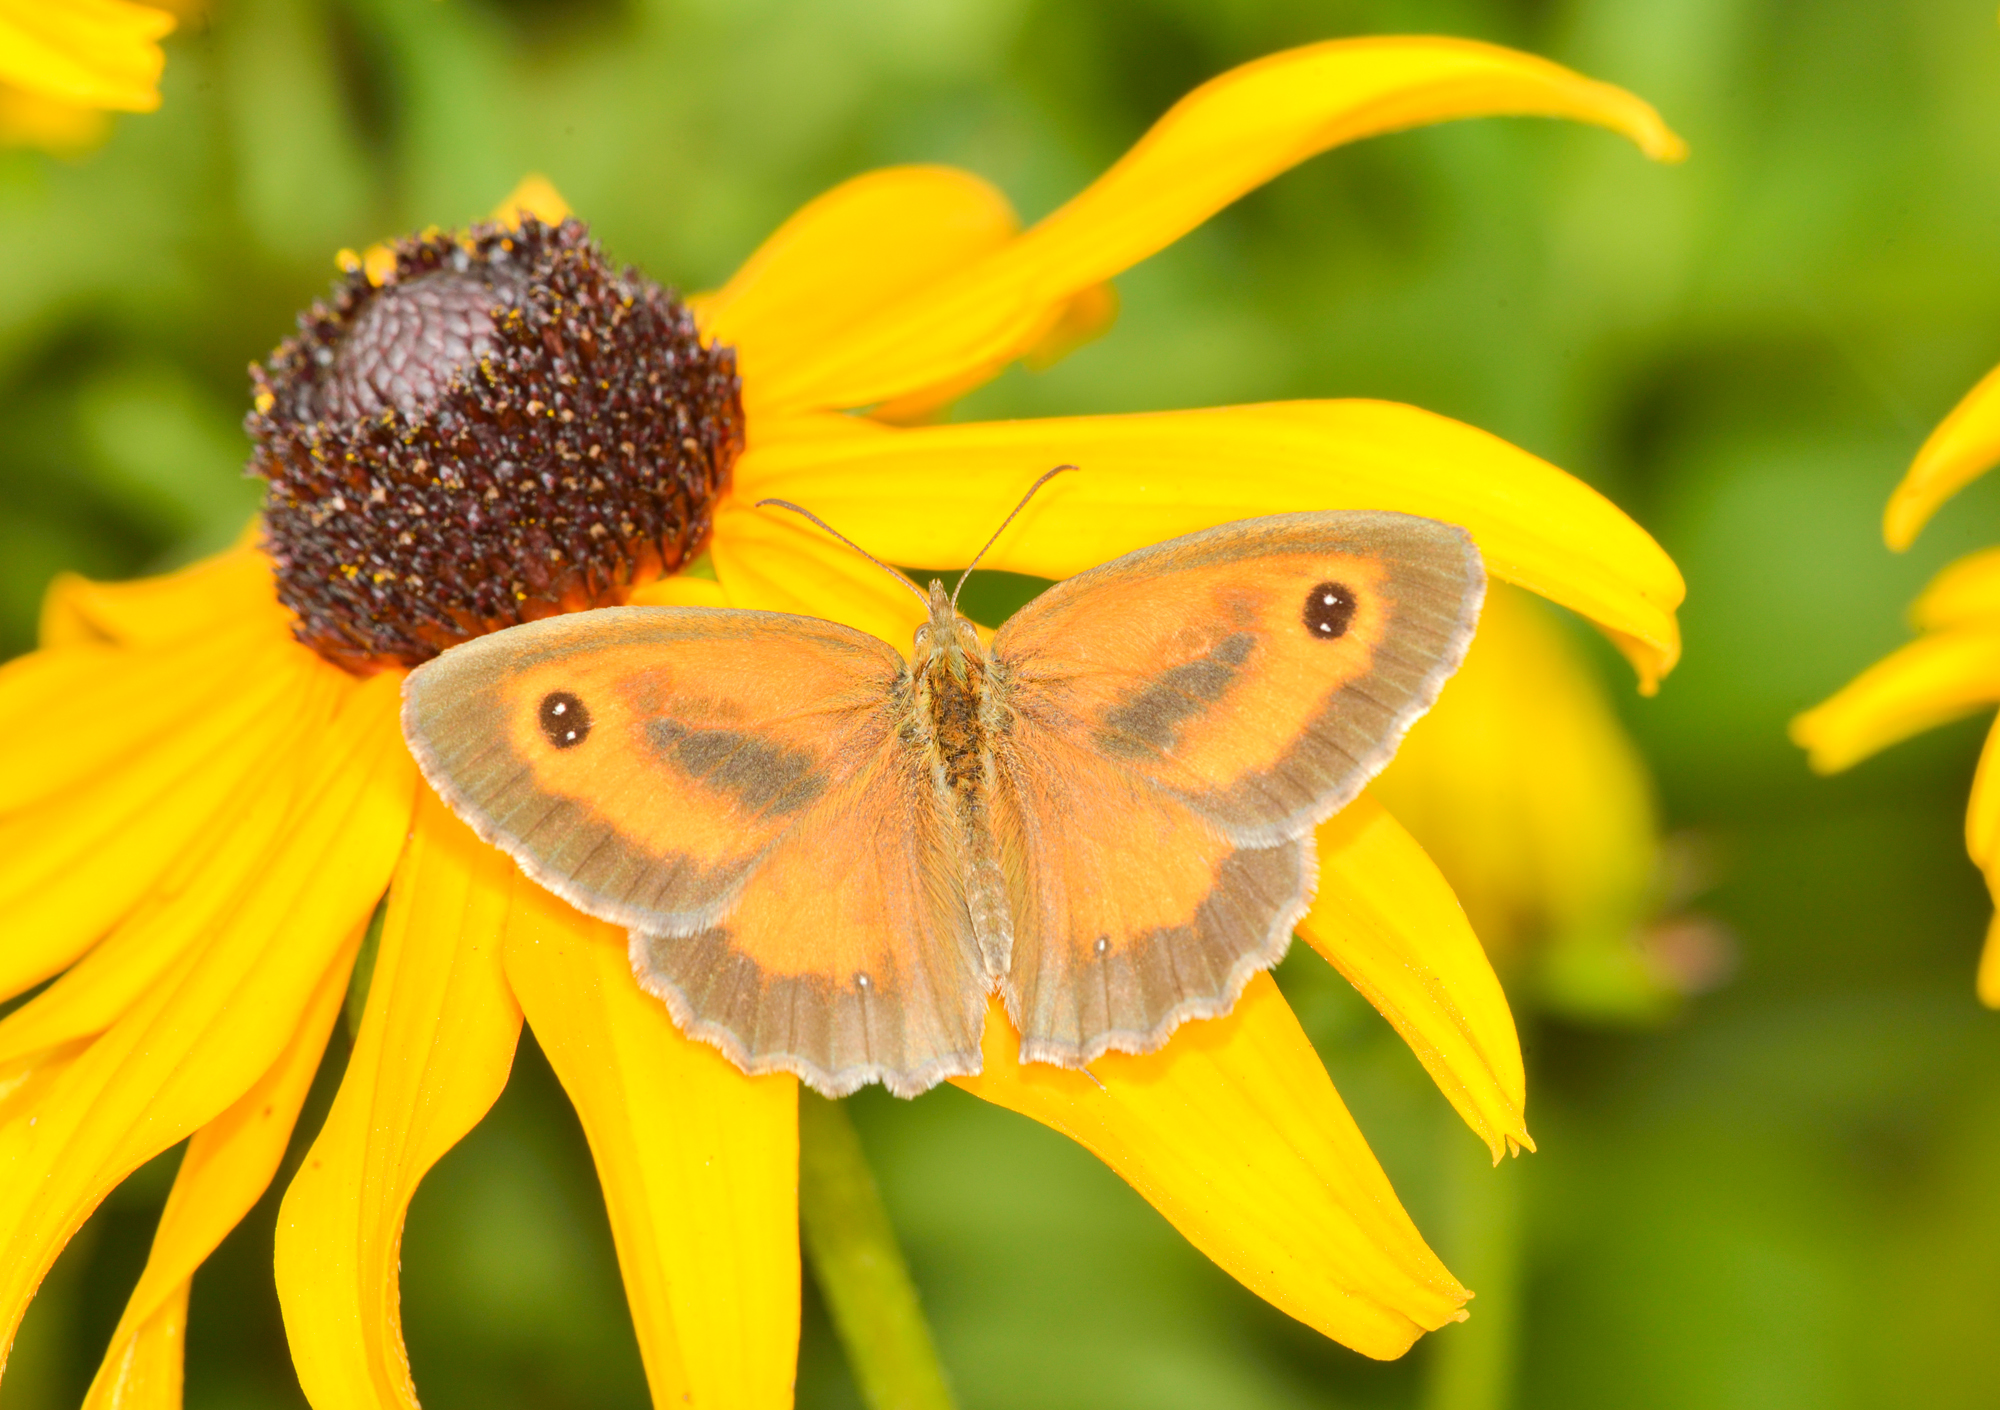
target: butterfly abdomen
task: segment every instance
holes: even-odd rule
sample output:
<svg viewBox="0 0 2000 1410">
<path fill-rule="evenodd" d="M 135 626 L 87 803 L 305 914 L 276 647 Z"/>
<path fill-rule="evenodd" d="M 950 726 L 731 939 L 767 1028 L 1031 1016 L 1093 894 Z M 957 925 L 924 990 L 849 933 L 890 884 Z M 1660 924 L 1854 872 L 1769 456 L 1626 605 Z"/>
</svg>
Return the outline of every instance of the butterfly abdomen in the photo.
<svg viewBox="0 0 2000 1410">
<path fill-rule="evenodd" d="M 988 815 L 993 760 L 985 717 L 989 661 L 981 654 L 962 652 L 951 662 L 944 652 L 930 658 L 918 679 L 917 706 L 924 727 L 927 758 L 942 808 L 952 820 L 960 849 L 960 869 L 968 917 L 990 979 L 1006 974 L 1012 948 L 1012 915 Z"/>
</svg>

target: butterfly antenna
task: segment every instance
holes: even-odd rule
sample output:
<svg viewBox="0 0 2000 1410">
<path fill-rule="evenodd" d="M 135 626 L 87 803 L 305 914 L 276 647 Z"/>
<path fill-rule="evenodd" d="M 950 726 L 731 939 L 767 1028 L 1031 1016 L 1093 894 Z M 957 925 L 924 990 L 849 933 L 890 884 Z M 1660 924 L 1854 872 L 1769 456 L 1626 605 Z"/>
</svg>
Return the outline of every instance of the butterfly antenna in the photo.
<svg viewBox="0 0 2000 1410">
<path fill-rule="evenodd" d="M 1042 474 L 1027 491 L 1019 502 L 962 572 L 953 591 L 951 601 L 955 610 L 959 592 L 972 570 L 1034 496 L 1049 480 L 1062 473 L 1079 470 L 1079 466 L 1072 464 L 1062 464 Z"/>
<path fill-rule="evenodd" d="M 904 575 L 881 561 L 811 512 L 796 504 L 782 499 L 768 498 L 757 502 L 754 508 L 777 507 L 798 514 L 884 571 L 928 606 L 929 598 Z"/>
</svg>

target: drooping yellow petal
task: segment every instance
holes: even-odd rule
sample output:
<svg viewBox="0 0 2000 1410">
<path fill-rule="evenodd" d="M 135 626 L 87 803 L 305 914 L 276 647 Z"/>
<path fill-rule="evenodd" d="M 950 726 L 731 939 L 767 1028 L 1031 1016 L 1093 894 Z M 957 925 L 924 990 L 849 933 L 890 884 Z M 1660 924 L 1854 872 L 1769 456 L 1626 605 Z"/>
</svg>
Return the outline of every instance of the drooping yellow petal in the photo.
<svg viewBox="0 0 2000 1410">
<path fill-rule="evenodd" d="M 27 1302 L 58 1251 L 109 1190 L 145 1161 L 215 1119 L 271 1068 L 296 1033 L 322 978 L 381 894 L 407 831 L 415 775 L 396 724 L 397 680 L 385 675 L 360 686 L 320 740 L 282 851 L 202 948 L 189 954 L 115 1024 L 67 1064 L 31 1109 L 14 1112 L 0 1130 L 0 1339 L 10 1340 Z"/>
<path fill-rule="evenodd" d="M 0 0 L 0 80 L 42 96 L 80 105 L 138 112 L 152 111 L 159 106 L 158 80 L 165 61 L 158 40 L 174 28 L 174 16 L 160 10 L 122 0 Z"/>
<path fill-rule="evenodd" d="M 711 1047 L 681 1036 L 661 1003 L 640 990 L 630 971 L 624 932 L 581 916 L 547 892 L 532 891 L 513 909 L 506 946 L 507 973 L 537 1037 L 578 1112 L 598 1170 L 654 1403 L 773 1410 L 791 1405 L 800 1310 L 797 1192 L 796 1080 L 787 1074 L 747 1078 Z"/>
<path fill-rule="evenodd" d="M 494 210 L 490 218 L 495 222 L 508 225 L 518 229 L 524 216 L 531 215 L 544 224 L 557 226 L 572 213 L 572 209 L 553 184 L 539 173 L 531 173 L 522 179 L 513 190 Z"/>
<path fill-rule="evenodd" d="M 881 569 L 805 520 L 777 508 L 758 510 L 734 502 L 719 509 L 712 551 L 717 573 L 731 606 L 822 617 L 867 631 L 906 652 L 916 626 L 925 619 L 925 604 Z"/>
<path fill-rule="evenodd" d="M 1927 634 L 1876 663 L 1826 701 L 1794 718 L 1789 731 L 1794 742 L 1808 750 L 1810 766 L 1822 773 L 1838 772 L 1901 740 L 2000 700 L 2000 623 Z"/>
<path fill-rule="evenodd" d="M 188 730 L 137 754 L 127 762 L 55 799 L 0 820 L 0 925 L 10 940 L 0 951 L 0 993 L 14 994 L 65 967 L 129 913 L 189 848 L 201 846 L 215 819 L 265 763 L 283 750 L 304 748 L 353 692 L 354 682 L 329 671 L 288 678 L 282 670 L 244 687 Z M 27 761 L 11 760 L 25 775 L 36 771 Z"/>
<path fill-rule="evenodd" d="M 1459 117 L 1525 113 L 1574 118 L 1622 131 L 1655 157 L 1678 159 L 1684 148 L 1650 107 L 1624 92 L 1526 54 L 1462 40 L 1400 37 L 1332 41 L 1275 54 L 1230 71 L 1185 96 L 1107 173 L 1059 210 L 984 258 L 877 308 L 805 354 L 765 368 L 745 392 L 766 414 L 873 405 L 1015 357 L 1051 330 L 1052 314 L 1084 288 L 1098 284 L 1175 240 L 1241 195 L 1312 155 L 1357 138 Z"/>
<path fill-rule="evenodd" d="M 1489 590 L 1472 648 L 1431 712 L 1417 723 L 1371 791 L 1438 864 L 1488 952 L 1505 965 L 1540 944 L 1599 943 L 1634 930 L 1651 904 L 1659 852 L 1650 775 L 1593 672 L 1548 608 L 1521 591 L 1498 583 Z"/>
<path fill-rule="evenodd" d="M 1884 517 L 1884 536 L 1889 546 L 1898 551 L 1908 547 L 1938 507 L 2000 459 L 2000 368 L 1996 368 L 1980 381 L 1929 435 L 1891 496 Z"/>
<path fill-rule="evenodd" d="M 1298 932 L 1360 991 L 1395 1027 L 1466 1122 L 1486 1142 L 1496 1162 L 1511 1148 L 1534 1148 L 1524 1121 L 1525 1079 L 1516 1028 L 1499 981 L 1448 884 L 1415 840 L 1366 792 L 1318 829 L 1319 881 L 1315 899 Z"/>
<path fill-rule="evenodd" d="M 1958 559 L 1939 572 L 1926 587 L 1909 610 L 1912 624 L 1921 630 L 1935 630 L 2000 620 L 2000 548 L 1987 548 Z"/>
<path fill-rule="evenodd" d="M 335 958 L 306 1009 L 296 1033 L 272 1068 L 224 1113 L 192 1136 L 160 1221 L 147 1264 L 129 1300 L 84 1403 L 84 1410 L 180 1410 L 182 1354 L 188 1294 L 193 1273 L 261 1196 L 277 1170 L 343 1000 L 363 926 Z"/>
<path fill-rule="evenodd" d="M 1633 662 L 1646 690 L 1677 661 L 1681 641 L 1674 613 L 1686 591 L 1679 571 L 1658 544 L 1616 506 L 1581 481 L 1485 432 L 1413 407 L 1371 400 L 1263 404 L 1192 411 L 942 426 L 879 434 L 795 439 L 750 448 L 736 466 L 737 492 L 744 502 L 775 495 L 799 502 L 890 563 L 965 563 L 1038 474 L 1065 461 L 1082 467 L 1045 487 L 984 560 L 988 566 L 1059 579 L 1144 545 L 1225 521 L 1290 510 L 1393 509 L 1461 524 L 1473 534 L 1492 573 L 1578 611 L 1601 626 Z"/>
<path fill-rule="evenodd" d="M 966 1091 L 1040 1121 L 1090 1149 L 1152 1204 L 1195 1246 L 1259 1296 L 1325 1335 L 1378 1360 L 1399 1356 L 1424 1332 L 1459 1318 L 1467 1293 L 1424 1244 L 1270 976 L 1258 974 L 1227 1017 L 1185 1025 L 1161 1050 L 1144 1056 L 1109 1053 L 1093 1061 L 1088 1072 L 1017 1062 L 1019 1039 L 997 1001 L 988 1013 L 981 1075 L 951 1079 Z"/>
<path fill-rule="evenodd" d="M 164 575 L 119 582 L 97 582 L 69 572 L 56 576 L 44 597 L 40 630 L 44 648 L 106 641 L 133 647 L 161 646 L 187 639 L 213 636 L 218 629 L 248 624 L 252 618 L 287 632 L 292 615 L 277 602 L 270 559 L 252 545 L 244 544 Z"/>
<path fill-rule="evenodd" d="M 320 1407 L 416 1407 L 399 1318 L 399 1252 L 405 1213 L 422 1176 L 485 1114 L 507 1083 L 522 1018 L 501 968 L 501 939 L 511 898 L 525 883 L 505 855 L 481 843 L 426 788 L 419 790 L 415 827 L 395 876 L 361 1029 L 334 1105 L 281 1206 L 276 1245 L 277 1284 L 293 1359 L 307 1398 Z"/>
</svg>

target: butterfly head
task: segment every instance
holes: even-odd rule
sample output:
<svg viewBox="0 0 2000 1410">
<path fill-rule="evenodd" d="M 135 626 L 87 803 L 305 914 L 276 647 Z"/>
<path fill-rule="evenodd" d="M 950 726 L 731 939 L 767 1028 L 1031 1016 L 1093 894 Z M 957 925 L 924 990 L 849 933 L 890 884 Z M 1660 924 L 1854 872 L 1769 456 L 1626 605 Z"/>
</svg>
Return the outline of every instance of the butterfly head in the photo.
<svg viewBox="0 0 2000 1410">
<path fill-rule="evenodd" d="M 962 682 L 968 677 L 968 662 L 984 661 L 984 647 L 973 624 L 957 612 L 952 595 L 939 579 L 931 582 L 927 600 L 929 612 L 928 620 L 917 628 L 913 641 L 912 668 L 918 675 L 934 663 Z"/>
</svg>

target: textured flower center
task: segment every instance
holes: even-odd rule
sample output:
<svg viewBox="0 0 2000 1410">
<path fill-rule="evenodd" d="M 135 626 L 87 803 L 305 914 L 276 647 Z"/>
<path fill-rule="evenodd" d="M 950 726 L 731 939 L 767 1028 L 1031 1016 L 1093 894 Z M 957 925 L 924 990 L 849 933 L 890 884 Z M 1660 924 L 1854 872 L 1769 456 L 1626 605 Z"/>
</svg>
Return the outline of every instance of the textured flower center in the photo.
<svg viewBox="0 0 2000 1410">
<path fill-rule="evenodd" d="M 419 663 L 454 643 L 525 620 L 624 601 L 634 587 L 677 568 L 701 551 L 744 434 L 733 352 L 702 343 L 686 307 L 637 273 L 612 271 L 578 221 L 551 228 L 528 219 L 519 230 L 498 226 L 404 240 L 379 287 L 358 271 L 300 318 L 300 331 L 252 372 L 257 406 L 245 422 L 256 444 L 250 468 L 269 482 L 263 518 L 281 600 L 297 614 L 297 636 L 330 660 L 359 672 Z"/>
<path fill-rule="evenodd" d="M 392 408 L 414 414 L 441 399 L 453 382 L 493 349 L 494 337 L 493 308 L 514 303 L 519 288 L 511 279 L 494 283 L 479 277 L 444 270 L 385 288 L 366 302 L 336 349 L 320 402 L 328 416 L 362 418 Z"/>
</svg>

